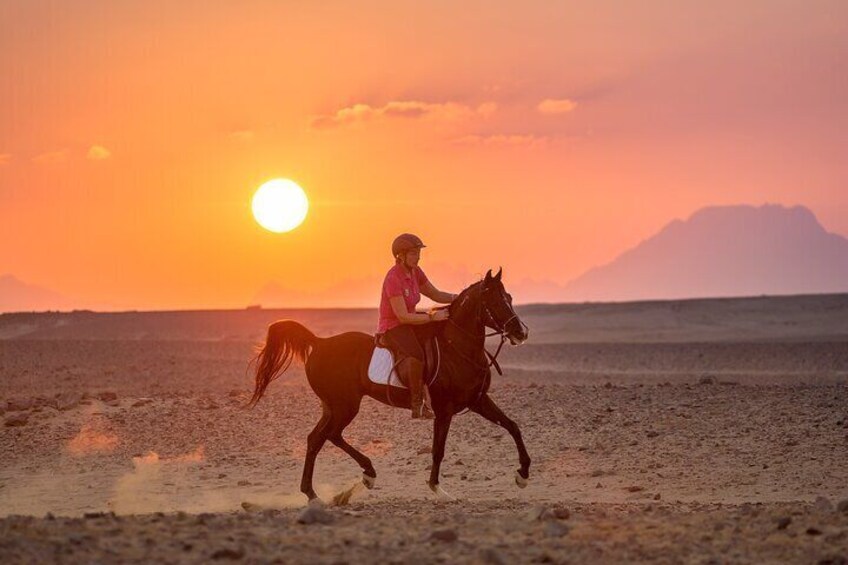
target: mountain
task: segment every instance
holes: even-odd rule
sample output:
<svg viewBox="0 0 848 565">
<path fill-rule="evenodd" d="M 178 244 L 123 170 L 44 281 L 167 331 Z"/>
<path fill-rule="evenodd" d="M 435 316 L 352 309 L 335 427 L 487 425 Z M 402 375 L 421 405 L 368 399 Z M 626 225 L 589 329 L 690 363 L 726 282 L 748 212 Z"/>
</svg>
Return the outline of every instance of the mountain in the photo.
<svg viewBox="0 0 848 565">
<path fill-rule="evenodd" d="M 0 277 L 0 312 L 11 312 L 57 310 L 67 310 L 73 307 L 72 301 L 60 294 L 51 290 L 22 282 L 13 275 L 8 274 Z"/>
<path fill-rule="evenodd" d="M 711 297 L 803 294 L 848 292 L 848 238 L 825 231 L 809 208 L 798 206 L 789 208 L 778 205 L 765 205 L 760 207 L 746 206 L 706 207 L 698 211 L 685 221 L 676 220 L 668 224 L 657 234 L 622 254 L 610 263 L 590 270 L 566 285 L 567 299 L 584 301 L 617 301 Z"/>
</svg>

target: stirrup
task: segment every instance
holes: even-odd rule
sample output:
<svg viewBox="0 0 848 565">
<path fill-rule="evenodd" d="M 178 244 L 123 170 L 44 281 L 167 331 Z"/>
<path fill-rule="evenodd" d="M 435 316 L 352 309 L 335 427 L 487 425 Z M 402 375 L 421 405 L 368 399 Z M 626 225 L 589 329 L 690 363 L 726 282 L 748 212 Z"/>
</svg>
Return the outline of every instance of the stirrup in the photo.
<svg viewBox="0 0 848 565">
<path fill-rule="evenodd" d="M 433 411 L 424 403 L 421 408 L 420 414 L 422 419 L 426 419 L 430 420 L 435 419 L 435 415 Z"/>
</svg>

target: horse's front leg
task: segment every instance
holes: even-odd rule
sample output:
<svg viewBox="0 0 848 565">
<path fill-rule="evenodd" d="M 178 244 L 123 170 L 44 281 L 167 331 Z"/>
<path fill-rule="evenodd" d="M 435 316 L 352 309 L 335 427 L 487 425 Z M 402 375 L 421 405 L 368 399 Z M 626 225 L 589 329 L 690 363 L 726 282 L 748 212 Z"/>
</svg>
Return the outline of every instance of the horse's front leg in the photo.
<svg viewBox="0 0 848 565">
<path fill-rule="evenodd" d="M 520 467 L 517 471 L 515 478 L 517 485 L 522 488 L 526 487 L 529 476 L 529 469 L 531 460 L 524 444 L 522 436 L 518 425 L 504 414 L 502 410 L 498 407 L 487 393 L 480 400 L 471 410 L 477 413 L 486 419 L 502 427 L 510 433 L 514 440 L 518 451 L 519 457 Z"/>
<path fill-rule="evenodd" d="M 440 499 L 452 500 L 453 498 L 444 491 L 439 485 L 440 466 L 444 456 L 446 441 L 453 415 L 448 412 L 437 413 L 434 423 L 434 430 L 432 454 L 432 465 L 430 477 L 428 484 L 431 490 L 438 495 Z"/>
</svg>

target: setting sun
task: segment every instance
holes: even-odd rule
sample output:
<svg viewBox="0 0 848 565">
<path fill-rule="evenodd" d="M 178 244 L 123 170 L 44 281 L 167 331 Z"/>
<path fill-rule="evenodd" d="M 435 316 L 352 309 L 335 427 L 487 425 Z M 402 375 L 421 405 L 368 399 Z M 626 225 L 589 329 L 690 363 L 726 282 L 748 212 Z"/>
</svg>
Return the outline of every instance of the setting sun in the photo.
<svg viewBox="0 0 848 565">
<path fill-rule="evenodd" d="M 298 184 L 288 179 L 274 179 L 263 184 L 255 193 L 252 202 L 252 209 L 255 220 L 264 228 L 275 233 L 284 233 L 292 230 L 301 224 L 307 215 L 309 204 L 306 194 Z"/>
</svg>

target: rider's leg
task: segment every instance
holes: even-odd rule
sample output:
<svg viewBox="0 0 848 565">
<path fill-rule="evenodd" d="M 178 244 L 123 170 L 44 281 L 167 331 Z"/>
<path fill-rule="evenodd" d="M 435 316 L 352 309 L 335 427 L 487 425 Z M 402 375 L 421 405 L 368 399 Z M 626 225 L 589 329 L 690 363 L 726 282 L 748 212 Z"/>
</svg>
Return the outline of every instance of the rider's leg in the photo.
<svg viewBox="0 0 848 565">
<path fill-rule="evenodd" d="M 424 365 L 424 352 L 412 325 L 402 324 L 386 332 L 385 338 L 396 352 L 405 357 L 397 367 L 410 390 L 411 409 L 413 418 L 427 418 L 432 417 L 432 410 L 421 411 L 424 395 L 423 373 Z"/>
</svg>

